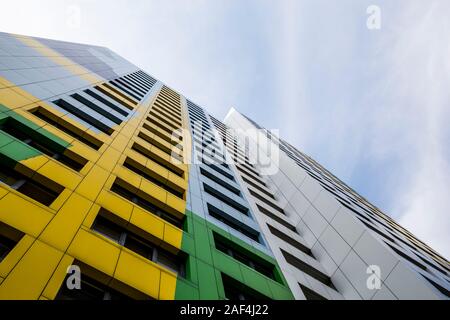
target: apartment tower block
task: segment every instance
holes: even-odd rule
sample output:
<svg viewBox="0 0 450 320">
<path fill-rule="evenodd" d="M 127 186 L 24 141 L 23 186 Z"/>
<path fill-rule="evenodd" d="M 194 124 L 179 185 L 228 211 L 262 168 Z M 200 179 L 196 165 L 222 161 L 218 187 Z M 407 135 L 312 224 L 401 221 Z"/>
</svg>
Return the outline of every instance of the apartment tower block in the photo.
<svg viewBox="0 0 450 320">
<path fill-rule="evenodd" d="M 170 300 L 175 299 L 220 299 L 243 300 L 268 299 L 450 299 L 450 266 L 448 261 L 366 200 L 315 161 L 279 137 L 232 108 L 224 122 L 214 118 L 203 108 L 107 48 L 4 33 L 0 33 L 0 299 L 76 300 L 81 299 L 113 300 L 118 299 Z M 262 155 L 270 166 L 252 160 Z M 258 139 L 249 132 L 259 132 Z"/>
</svg>

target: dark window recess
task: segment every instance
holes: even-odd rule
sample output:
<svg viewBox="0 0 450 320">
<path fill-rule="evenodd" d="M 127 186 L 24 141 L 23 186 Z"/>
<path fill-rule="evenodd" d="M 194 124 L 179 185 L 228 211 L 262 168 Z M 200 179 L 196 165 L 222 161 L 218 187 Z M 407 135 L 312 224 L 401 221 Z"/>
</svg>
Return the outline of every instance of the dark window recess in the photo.
<svg viewBox="0 0 450 320">
<path fill-rule="evenodd" d="M 271 233 L 279 238 L 284 241 L 306 254 L 314 258 L 315 258 L 310 249 L 301 243 L 287 235 L 275 228 L 268 224 L 267 225 Z"/>
<path fill-rule="evenodd" d="M 67 276 L 65 280 L 64 280 L 60 290 L 54 300 L 82 300 L 92 301 L 111 300 L 115 301 L 120 300 L 131 300 L 131 298 L 114 289 L 83 274 L 82 273 L 80 281 L 81 289 L 69 289 L 66 284 L 67 280 Z"/>
<path fill-rule="evenodd" d="M 271 300 L 270 298 L 257 291 L 234 279 L 222 273 L 221 276 L 225 294 L 225 298 L 229 300 L 246 300 L 250 301 L 257 300 Z"/>
<path fill-rule="evenodd" d="M 235 230 L 241 233 L 251 239 L 261 244 L 260 233 L 255 230 L 247 226 L 236 219 L 230 216 L 221 210 L 212 205 L 207 203 L 209 215 L 225 224 Z"/>
<path fill-rule="evenodd" d="M 227 178 L 233 181 L 235 181 L 234 177 L 232 175 L 218 167 L 218 166 L 212 163 L 208 162 L 209 161 L 204 158 L 201 158 L 203 164 L 204 164 L 215 171 L 221 174 Z"/>
<path fill-rule="evenodd" d="M 279 217 L 275 214 L 271 212 L 263 207 L 257 204 L 256 205 L 259 211 L 285 227 L 294 232 L 297 232 L 295 226 L 294 226 L 283 219 Z"/>
<path fill-rule="evenodd" d="M 172 138 L 165 134 L 158 131 L 155 127 L 151 126 L 146 123 L 144 123 L 142 127 L 154 134 L 158 136 L 160 138 L 173 145 L 173 146 L 177 146 L 181 150 L 183 149 L 182 145 L 180 145 L 181 140 L 172 140 Z"/>
<path fill-rule="evenodd" d="M 423 262 L 433 268 L 437 270 L 446 275 L 448 275 L 448 273 L 443 269 L 432 263 L 421 257 L 416 253 L 416 256 Z"/>
<path fill-rule="evenodd" d="M 84 167 L 87 162 L 87 160 L 66 149 L 65 148 L 39 132 L 21 123 L 13 118 L 9 117 L 0 124 L 0 130 L 21 141 L 39 151 L 60 162 L 76 171 L 80 171 Z"/>
<path fill-rule="evenodd" d="M 216 249 L 226 254 L 244 264 L 269 278 L 273 280 L 277 280 L 275 276 L 275 266 L 272 264 L 262 259 L 256 255 L 233 242 L 214 232 L 213 235 Z"/>
<path fill-rule="evenodd" d="M 182 199 L 183 199 L 184 195 L 184 193 L 174 189 L 167 185 L 148 173 L 146 168 L 137 162 L 132 159 L 127 157 L 124 163 L 124 167 L 128 168 L 129 169 L 139 175 L 169 192 Z"/>
<path fill-rule="evenodd" d="M 249 209 L 225 195 L 215 189 L 204 183 L 203 182 L 204 191 L 209 194 L 223 202 L 229 206 L 235 209 L 243 214 L 248 216 L 249 214 Z"/>
<path fill-rule="evenodd" d="M 181 119 L 177 116 L 174 115 L 174 113 L 168 110 L 164 107 L 159 106 L 155 104 L 152 108 L 152 112 L 150 113 L 152 116 L 154 110 L 155 112 L 155 113 L 163 115 L 166 119 L 170 120 L 179 126 L 183 125 L 182 124 Z"/>
<path fill-rule="evenodd" d="M 134 189 L 134 187 L 119 179 L 117 178 L 111 189 L 114 192 L 137 205 L 150 212 L 171 224 L 179 228 L 183 228 L 183 223 L 182 219 L 180 219 L 166 212 L 160 208 L 146 200 L 130 190 Z M 120 182 L 120 184 L 118 183 L 118 179 Z"/>
<path fill-rule="evenodd" d="M 155 120 L 155 119 L 151 117 L 147 117 L 146 120 L 155 125 L 173 137 L 177 137 L 180 136 L 176 134 L 176 129 L 173 129 L 167 126 L 164 122 Z"/>
<path fill-rule="evenodd" d="M 3 261 L 6 257 L 14 248 L 24 235 L 23 233 L 8 225 L 4 223 L 0 222 L 0 262 Z"/>
<path fill-rule="evenodd" d="M 146 93 L 139 87 L 129 82 L 125 79 L 121 78 L 119 78 L 115 80 L 115 81 L 132 92 L 136 94 L 139 98 L 140 101 L 142 98 Z"/>
<path fill-rule="evenodd" d="M 49 206 L 60 194 L 64 189 L 62 186 L 36 173 L 31 178 L 8 167 L 4 163 L 3 157 L 0 157 L 0 183 L 4 183 L 19 192 L 47 206 Z M 46 184 L 42 184 L 44 180 Z M 39 181 L 37 178 L 39 176 Z"/>
<path fill-rule="evenodd" d="M 202 175 L 210 179 L 223 187 L 229 191 L 237 195 L 237 196 L 241 196 L 241 194 L 240 190 L 233 186 L 227 183 L 218 177 L 213 174 L 202 168 L 200 168 L 200 171 Z"/>
<path fill-rule="evenodd" d="M 104 109 L 77 93 L 73 94 L 71 97 L 92 110 L 103 116 L 108 119 L 117 124 L 121 124 L 122 120 L 119 118 L 115 116 L 108 111 Z"/>
<path fill-rule="evenodd" d="M 255 176 L 260 177 L 260 174 L 253 169 L 249 166 L 244 163 L 238 163 L 237 165 L 242 167 L 243 168 L 244 168 L 255 175 Z"/>
<path fill-rule="evenodd" d="M 115 93 L 124 99 L 131 103 L 135 105 L 137 105 L 137 102 L 121 91 L 119 90 L 107 83 L 105 83 L 102 85 Z"/>
<path fill-rule="evenodd" d="M 306 263 L 285 251 L 281 249 L 280 249 L 287 262 L 301 271 L 302 271 L 320 282 L 336 290 L 332 282 L 330 277 Z"/>
<path fill-rule="evenodd" d="M 151 89 L 145 83 L 138 81 L 128 75 L 123 77 L 122 76 L 122 80 L 126 81 L 131 85 L 132 85 L 137 88 L 139 88 L 139 91 L 145 93 L 146 93 Z"/>
<path fill-rule="evenodd" d="M 106 125 L 102 122 L 89 115 L 78 108 L 74 106 L 68 102 L 62 99 L 58 99 L 60 100 L 53 101 L 53 103 L 68 112 L 74 115 L 82 120 L 87 123 L 91 125 L 98 130 L 108 135 L 111 135 L 114 131 L 112 128 Z"/>
<path fill-rule="evenodd" d="M 248 172 L 242 169 L 241 167 L 237 166 L 236 167 L 239 172 L 244 174 L 251 178 L 255 181 L 257 182 L 263 186 L 267 187 L 266 183 L 257 177 L 256 177 L 252 175 Z"/>
<path fill-rule="evenodd" d="M 79 267 L 81 272 L 80 282 L 80 289 L 69 289 L 66 282 L 73 283 L 68 279 L 72 273 L 68 274 L 62 283 L 60 288 L 54 300 L 138 300 L 153 300 L 152 298 L 137 290 L 115 279 L 111 280 L 109 276 L 79 261 L 75 260 L 72 264 Z"/>
<path fill-rule="evenodd" d="M 28 111 L 32 114 L 51 125 L 76 139 L 90 147 L 98 151 L 103 144 L 104 143 L 99 140 L 91 136 L 72 125 L 68 122 L 63 119 L 56 116 L 41 107 L 37 107 Z"/>
<path fill-rule="evenodd" d="M 154 113 L 155 112 L 150 112 L 150 116 L 146 118 L 149 119 L 149 118 L 159 123 L 160 121 L 164 123 L 166 126 L 171 128 L 173 132 L 174 131 L 178 131 L 180 126 L 181 125 L 179 125 L 175 123 L 171 123 L 173 122 L 166 118 L 168 117 L 163 117 L 162 115 Z"/>
<path fill-rule="evenodd" d="M 136 143 L 134 143 L 132 147 L 132 151 L 133 150 L 144 156 L 150 160 L 154 162 L 163 167 L 172 173 L 180 177 L 183 177 L 184 173 L 181 169 L 175 169 L 175 168 L 164 161 L 161 160 L 152 154 L 147 151 L 147 149 Z"/>
<path fill-rule="evenodd" d="M 110 92 L 99 86 L 94 87 L 94 88 L 104 94 L 118 103 L 126 108 L 130 110 L 134 110 L 132 109 L 134 108 L 125 103 L 120 99 L 118 98 L 114 95 L 110 93 Z M 135 104 L 134 101 L 133 104 Z"/>
<path fill-rule="evenodd" d="M 164 152 L 168 155 L 182 162 L 182 157 L 179 153 L 183 152 L 178 148 L 173 146 L 169 147 L 168 147 L 164 144 L 154 139 L 143 132 L 138 132 L 138 137 L 149 143 Z"/>
<path fill-rule="evenodd" d="M 245 182 L 254 188 L 258 190 L 271 198 L 275 200 L 275 198 L 273 194 L 269 193 L 269 191 L 261 187 L 253 182 L 249 179 L 243 176 L 242 177 L 243 181 Z"/>
<path fill-rule="evenodd" d="M 305 296 L 306 300 L 327 300 L 326 298 L 312 290 L 307 287 L 302 285 L 303 284 L 299 284 L 300 287 L 302 291 Z"/>
<path fill-rule="evenodd" d="M 447 289 L 443 287 L 434 281 L 422 275 L 427 281 L 443 294 L 448 297 L 450 298 L 450 291 Z"/>
<path fill-rule="evenodd" d="M 128 112 L 117 106 L 113 103 L 106 99 L 100 95 L 89 89 L 85 89 L 84 92 L 89 95 L 93 98 L 99 101 L 117 112 L 122 115 L 126 117 L 129 115 L 129 112 Z"/>
<path fill-rule="evenodd" d="M 384 233 L 379 230 L 373 226 L 371 224 L 367 223 L 361 219 L 359 219 L 366 227 L 383 237 L 383 238 L 388 240 L 392 242 L 392 243 L 396 243 L 396 241 L 392 238 L 388 236 Z"/>
<path fill-rule="evenodd" d="M 158 246 L 153 242 L 143 237 L 142 237 L 107 218 L 109 216 L 113 216 L 113 214 L 103 209 L 102 208 L 99 214 L 93 224 L 92 229 L 145 258 L 163 266 L 182 277 L 185 277 L 185 264 L 186 256 L 176 255 Z M 121 224 L 126 225 L 124 220 Z"/>
<path fill-rule="evenodd" d="M 142 98 L 135 93 L 129 89 L 127 88 L 122 84 L 114 80 L 111 80 L 109 83 L 113 85 L 118 89 L 119 89 L 135 99 L 135 100 L 140 101 L 141 99 Z"/>
<path fill-rule="evenodd" d="M 269 201 L 265 198 L 261 196 L 252 190 L 250 189 L 248 189 L 250 194 L 259 200 L 263 202 L 267 205 L 271 207 L 284 215 L 285 214 L 283 209 L 276 205 L 270 201 Z"/>
<path fill-rule="evenodd" d="M 395 248 L 389 244 L 385 242 L 392 250 L 404 259 L 408 261 L 421 269 L 425 271 L 427 271 L 427 267 L 421 263 L 411 257 L 410 256 Z"/>
</svg>

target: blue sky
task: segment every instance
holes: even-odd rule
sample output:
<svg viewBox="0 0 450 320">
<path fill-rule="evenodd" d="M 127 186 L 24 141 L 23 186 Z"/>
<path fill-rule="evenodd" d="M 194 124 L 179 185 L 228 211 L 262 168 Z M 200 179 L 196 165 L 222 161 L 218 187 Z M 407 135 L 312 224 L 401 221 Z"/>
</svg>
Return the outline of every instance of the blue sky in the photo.
<svg viewBox="0 0 450 320">
<path fill-rule="evenodd" d="M 450 130 L 448 124 L 450 117 L 450 1 L 401 0 L 393 1 L 371 0 L 280 0 L 276 1 L 254 0 L 102 1 L 16 0 L 2 5 L 0 16 L 0 31 L 10 32 L 107 46 L 209 110 L 214 115 L 223 119 L 231 106 L 268 128 L 279 129 L 283 137 L 317 160 L 368 199 L 448 258 L 450 254 Z M 377 5 L 381 10 L 381 30 L 368 30 L 366 9 L 369 5 Z M 72 6 L 80 9 L 80 25 L 72 25 L 73 12 Z"/>
</svg>

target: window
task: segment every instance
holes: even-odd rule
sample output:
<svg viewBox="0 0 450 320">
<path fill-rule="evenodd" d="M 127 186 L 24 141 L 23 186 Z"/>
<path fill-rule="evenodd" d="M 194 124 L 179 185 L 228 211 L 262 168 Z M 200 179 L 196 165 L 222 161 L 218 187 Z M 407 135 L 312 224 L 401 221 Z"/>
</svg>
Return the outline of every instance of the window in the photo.
<svg viewBox="0 0 450 320">
<path fill-rule="evenodd" d="M 266 261 L 244 248 L 218 234 L 214 231 L 213 234 L 216 249 L 226 254 L 251 268 L 271 279 L 277 281 L 275 274 L 276 270 L 274 265 Z"/>
<path fill-rule="evenodd" d="M 171 144 L 175 146 L 178 146 L 181 150 L 183 149 L 181 145 L 179 145 L 182 139 L 177 140 L 179 141 L 173 140 L 172 141 L 172 137 L 158 130 L 153 126 L 148 125 L 150 124 L 144 123 L 142 127 L 154 134 L 160 138 Z"/>
<path fill-rule="evenodd" d="M 74 261 L 73 265 L 79 266 L 81 270 L 81 278 L 80 276 L 81 285 L 80 289 L 69 289 L 66 284 L 70 274 L 67 275 L 62 284 L 54 300 L 134 300 L 132 299 L 141 300 L 152 300 L 152 298 L 121 282 L 115 279 L 111 281 L 108 280 L 109 276 L 79 261 Z"/>
<path fill-rule="evenodd" d="M 112 94 L 107 90 L 99 86 L 97 86 L 94 88 L 107 96 L 120 104 L 130 110 L 133 110 L 133 107 L 125 103 L 120 99 L 116 97 L 116 96 Z M 134 102 L 133 103 L 134 105 Z"/>
<path fill-rule="evenodd" d="M 247 216 L 249 215 L 249 209 L 236 201 L 223 194 L 217 190 L 204 183 L 203 182 L 203 187 L 205 192 L 209 194 L 223 202 L 229 206 L 235 209 L 243 214 Z"/>
<path fill-rule="evenodd" d="M 241 222 L 230 216 L 221 210 L 212 205 L 208 203 L 208 211 L 210 216 L 220 221 L 235 230 L 241 233 L 251 239 L 261 244 L 262 244 L 259 232 L 249 227 Z"/>
<path fill-rule="evenodd" d="M 142 96 L 135 94 L 133 90 L 131 90 L 121 83 L 120 83 L 117 78 L 116 80 L 113 80 L 109 81 L 109 83 L 124 92 L 138 101 L 140 101 Z"/>
<path fill-rule="evenodd" d="M 123 93 L 119 90 L 113 87 L 107 83 L 103 83 L 103 86 L 107 88 L 115 93 L 127 101 L 135 105 L 137 105 L 137 102 L 125 94 Z M 97 90 L 97 87 L 96 88 Z"/>
<path fill-rule="evenodd" d="M 290 223 L 279 217 L 273 213 L 261 206 L 257 204 L 256 205 L 257 207 L 260 212 L 271 218 L 275 221 L 279 223 L 289 229 L 294 232 L 297 232 L 295 226 L 291 225 Z"/>
<path fill-rule="evenodd" d="M 132 147 L 132 151 L 133 150 L 144 156 L 150 160 L 154 162 L 168 170 L 172 173 L 180 177 L 184 177 L 184 171 L 177 167 L 165 161 L 154 154 L 150 152 L 144 147 L 137 143 L 134 143 Z"/>
<path fill-rule="evenodd" d="M 0 157 L 0 183 L 4 183 L 13 189 L 49 207 L 64 189 L 62 186 L 36 173 L 31 178 L 6 166 L 3 157 Z"/>
<path fill-rule="evenodd" d="M 114 131 L 113 129 L 99 120 L 84 112 L 80 109 L 74 106 L 68 102 L 62 99 L 58 99 L 60 100 L 53 101 L 54 104 L 66 111 L 74 115 L 83 121 L 92 126 L 98 130 L 108 135 L 111 135 Z"/>
<path fill-rule="evenodd" d="M 123 294 L 118 291 L 111 288 L 106 285 L 91 278 L 87 276 L 82 274 L 80 279 L 81 283 L 81 289 L 69 289 L 66 284 L 66 278 L 63 282 L 63 284 L 60 290 L 54 300 L 121 300 L 130 300 L 131 298 Z"/>
<path fill-rule="evenodd" d="M 271 207 L 279 212 L 283 214 L 285 214 L 283 209 L 276 205 L 270 201 L 269 201 L 265 198 L 264 198 L 252 190 L 250 189 L 248 189 L 250 194 L 259 200 L 263 202 L 267 205 Z"/>
<path fill-rule="evenodd" d="M 108 119 L 116 124 L 121 124 L 122 120 L 114 115 L 109 111 L 104 109 L 77 93 L 73 94 L 71 97 L 92 110 Z"/>
<path fill-rule="evenodd" d="M 102 208 L 99 213 L 93 224 L 92 229 L 98 233 L 112 240 L 134 252 L 147 259 L 161 265 L 183 277 L 185 276 L 185 257 L 180 255 L 176 255 L 168 251 L 163 249 L 155 244 L 157 240 L 153 239 L 153 241 L 149 240 L 151 236 L 145 237 L 137 234 L 124 227 L 127 223 L 126 221 L 120 220 L 111 213 Z"/>
<path fill-rule="evenodd" d="M 66 149 L 46 136 L 37 131 L 36 131 L 13 118 L 9 117 L 0 124 L 0 130 L 19 140 L 33 148 L 60 162 L 76 171 L 80 171 L 87 162 L 87 160 Z"/>
<path fill-rule="evenodd" d="M 238 281 L 222 273 L 222 280 L 224 288 L 225 294 L 226 299 L 231 300 L 246 300 L 250 301 L 255 300 L 272 300 L 266 296 Z"/>
<path fill-rule="evenodd" d="M 245 178 L 247 177 L 242 176 L 243 181 L 250 185 L 251 186 L 256 189 L 273 199 L 275 199 L 274 195 L 268 192 L 268 191 L 261 187 L 256 184 L 249 179 Z"/>
<path fill-rule="evenodd" d="M 6 257 L 14 248 L 24 235 L 23 233 L 15 229 L 4 223 L 0 222 L 0 262 L 2 262 Z"/>
<path fill-rule="evenodd" d="M 232 175 L 220 168 L 216 165 L 212 163 L 210 163 L 208 159 L 202 158 L 201 159 L 203 164 L 204 164 L 210 168 L 221 174 L 227 178 L 233 181 L 235 181 L 234 177 Z M 211 161 L 211 162 L 215 162 L 212 158 Z"/>
<path fill-rule="evenodd" d="M 93 98 L 99 101 L 117 112 L 122 115 L 126 117 L 130 114 L 126 111 L 125 111 L 100 95 L 89 89 L 87 89 L 83 91 L 89 95 Z"/>
<path fill-rule="evenodd" d="M 119 178 L 118 180 L 117 178 L 111 189 L 114 192 L 137 205 L 157 216 L 170 223 L 178 227 L 178 228 L 182 228 L 183 224 L 183 218 L 178 218 L 173 215 L 168 213 L 162 209 L 151 203 L 135 193 L 130 190 L 136 189 Z"/>
<path fill-rule="evenodd" d="M 166 153 L 167 155 L 172 157 L 182 162 L 182 155 L 179 153 L 183 152 L 176 146 L 172 146 L 174 145 L 167 146 L 163 143 L 160 142 L 152 137 L 149 136 L 142 131 L 138 133 L 138 137 L 142 139 L 152 145 L 156 147 L 160 150 Z"/>
<path fill-rule="evenodd" d="M 163 188 L 167 191 L 182 199 L 183 199 L 184 195 L 184 191 L 175 190 L 175 189 L 162 182 L 157 178 L 149 174 L 152 171 L 148 170 L 145 166 L 143 166 L 136 161 L 128 157 L 127 157 L 124 163 L 124 167 L 125 167 L 153 183 Z"/>
<path fill-rule="evenodd" d="M 90 147 L 96 150 L 100 149 L 103 144 L 101 141 L 77 128 L 65 120 L 54 115 L 52 113 L 41 107 L 37 107 L 28 111 L 42 120 L 55 127 L 67 134 L 71 136 Z"/>
<path fill-rule="evenodd" d="M 310 249 L 301 243 L 280 231 L 268 224 L 267 225 L 271 233 L 301 251 L 306 254 L 314 258 L 315 258 L 312 253 Z"/>
<path fill-rule="evenodd" d="M 404 259 L 408 261 L 416 266 L 421 269 L 425 271 L 427 271 L 427 267 L 421 263 L 414 259 L 408 255 L 397 249 L 391 245 L 389 243 L 385 242 L 392 250 Z"/>
<path fill-rule="evenodd" d="M 443 287 L 434 281 L 422 275 L 427 281 L 443 294 L 447 297 L 450 298 L 450 291 L 447 289 Z"/>
<path fill-rule="evenodd" d="M 292 255 L 282 249 L 280 249 L 287 262 L 301 271 L 302 271 L 320 282 L 334 289 L 335 289 L 330 277 L 320 271 L 316 269 Z"/>
<path fill-rule="evenodd" d="M 306 300 L 327 300 L 326 298 L 305 286 L 304 286 L 301 284 L 299 284 L 300 287 L 302 291 L 305 296 Z"/>
<path fill-rule="evenodd" d="M 202 175 L 210 179 L 223 187 L 238 196 L 242 195 L 241 194 L 240 190 L 228 183 L 224 181 L 215 175 L 210 173 L 210 172 L 202 168 L 200 168 L 200 171 Z"/>
</svg>

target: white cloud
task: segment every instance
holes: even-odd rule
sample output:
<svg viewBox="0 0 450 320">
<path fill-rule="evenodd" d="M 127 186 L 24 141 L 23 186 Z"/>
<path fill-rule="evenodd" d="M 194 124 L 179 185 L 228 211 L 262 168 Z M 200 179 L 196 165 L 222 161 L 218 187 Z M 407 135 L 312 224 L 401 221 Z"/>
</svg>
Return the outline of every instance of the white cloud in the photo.
<svg viewBox="0 0 450 320">
<path fill-rule="evenodd" d="M 405 155 L 404 162 L 406 177 L 401 177 L 396 189 L 393 207 L 393 214 L 400 216 L 400 223 L 445 256 L 450 257 L 450 175 L 450 168 L 448 156 L 450 131 L 448 125 L 450 117 L 450 96 L 448 88 L 450 87 L 450 45 L 444 39 L 448 37 L 450 23 L 447 18 L 450 11 L 450 3 L 442 1 L 418 2 L 399 15 L 397 24 L 401 26 L 392 36 L 395 40 L 384 46 L 386 62 L 390 67 L 390 75 L 386 79 L 391 88 L 387 90 L 391 93 L 390 106 L 398 106 L 395 120 L 401 130 L 407 131 L 407 139 L 401 139 L 408 144 L 400 146 L 395 142 L 396 136 L 385 136 L 384 141 L 396 148 L 399 147 Z M 383 123 L 379 123 L 378 128 L 383 129 Z M 379 150 L 393 152 L 389 148 Z M 395 141 L 390 144 L 388 139 Z"/>
<path fill-rule="evenodd" d="M 378 31 L 367 31 L 365 22 L 367 6 L 372 2 L 343 1 L 340 6 L 327 7 L 324 1 L 318 3 L 307 1 L 301 3 L 284 2 L 284 21 L 273 33 L 285 34 L 274 38 L 272 49 L 278 75 L 276 88 L 281 107 L 280 119 L 272 121 L 271 127 L 283 128 L 281 134 L 318 160 L 358 190 L 365 188 L 368 201 L 378 199 L 378 205 L 418 237 L 446 257 L 450 256 L 450 170 L 449 162 L 450 130 L 447 123 L 450 118 L 450 59 L 450 48 L 448 40 L 450 5 L 447 1 L 419 1 L 400 3 L 378 1 L 382 14 L 382 28 Z"/>
</svg>

